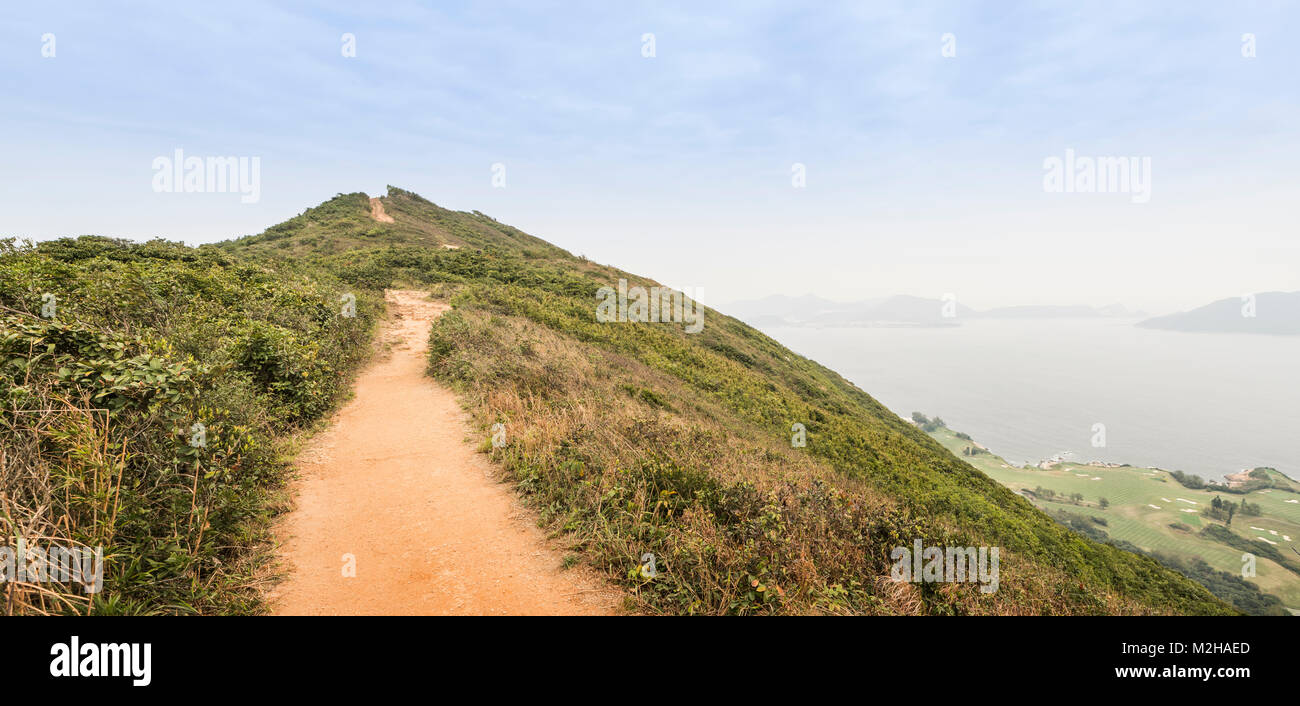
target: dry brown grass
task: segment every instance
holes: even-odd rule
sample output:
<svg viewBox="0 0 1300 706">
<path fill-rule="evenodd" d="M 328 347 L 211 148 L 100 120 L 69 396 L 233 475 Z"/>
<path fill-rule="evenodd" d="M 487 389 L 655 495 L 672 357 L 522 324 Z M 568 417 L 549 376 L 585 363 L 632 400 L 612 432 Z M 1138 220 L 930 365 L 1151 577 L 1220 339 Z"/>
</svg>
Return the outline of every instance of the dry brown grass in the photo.
<svg viewBox="0 0 1300 706">
<path fill-rule="evenodd" d="M 20 542 L 28 548 L 75 547 L 90 550 L 108 545 L 112 541 L 125 462 L 122 454 L 111 452 L 107 427 L 107 410 L 93 409 L 88 400 L 73 401 L 39 394 L 27 401 L 38 403 L 26 409 L 8 409 L 0 419 L 0 545 L 16 550 Z M 82 585 L 70 581 L 22 580 L 13 575 L 0 589 L 0 614 L 42 614 L 89 613 L 91 598 Z M 48 451 L 51 446 L 76 451 L 52 456 Z M 26 561 L 28 557 L 15 557 L 16 562 Z"/>
<path fill-rule="evenodd" d="M 583 344 L 522 318 L 462 311 L 463 324 L 433 334 L 455 341 L 452 353 L 433 362 L 434 373 L 457 384 L 486 439 L 494 422 L 507 424 L 508 444 L 495 450 L 485 439 L 482 449 L 509 472 L 505 475 L 538 509 L 542 523 L 628 590 L 638 611 L 658 613 L 918 614 L 928 612 L 921 591 L 935 590 L 955 613 L 996 614 L 1077 612 L 1077 602 L 1062 589 L 1070 580 L 1059 572 L 1025 571 L 1014 555 L 1003 551 L 999 595 L 979 594 L 977 584 L 943 584 L 931 588 L 891 581 L 885 547 L 908 545 L 916 526 L 905 510 L 861 481 L 843 476 L 825 463 L 741 422 L 732 413 L 685 388 L 680 381 L 629 357 Z M 649 466 L 671 474 L 676 469 L 702 469 L 727 501 L 697 495 L 683 503 L 639 470 Z M 634 575 L 642 552 L 655 552 L 660 576 L 651 582 Z M 1141 605 L 1110 595 L 1102 599 L 1109 613 L 1143 612 Z M 755 599 L 755 580 L 776 599 Z M 649 400 L 635 392 L 652 390 Z"/>
</svg>

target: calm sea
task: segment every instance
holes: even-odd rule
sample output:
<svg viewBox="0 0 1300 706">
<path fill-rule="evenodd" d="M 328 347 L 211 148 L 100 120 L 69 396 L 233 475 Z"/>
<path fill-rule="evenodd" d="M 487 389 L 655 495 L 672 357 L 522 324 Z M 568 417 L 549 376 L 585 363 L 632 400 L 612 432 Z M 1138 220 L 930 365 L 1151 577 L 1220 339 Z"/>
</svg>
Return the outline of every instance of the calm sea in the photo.
<svg viewBox="0 0 1300 706">
<path fill-rule="evenodd" d="M 1054 320 L 967 320 L 958 328 L 853 328 L 825 329 L 770 327 L 764 331 L 795 351 L 834 369 L 903 417 L 917 411 L 944 418 L 950 428 L 967 433 L 1013 463 L 1036 462 L 1064 451 L 1072 461 L 1100 460 L 1182 470 L 1211 479 L 1246 468 L 1269 465 L 1300 479 L 1300 336 L 1184 333 L 1139 329 L 1126 319 L 1058 319 Z M 1093 446 L 1095 424 L 1104 424 L 1105 447 Z"/>
</svg>

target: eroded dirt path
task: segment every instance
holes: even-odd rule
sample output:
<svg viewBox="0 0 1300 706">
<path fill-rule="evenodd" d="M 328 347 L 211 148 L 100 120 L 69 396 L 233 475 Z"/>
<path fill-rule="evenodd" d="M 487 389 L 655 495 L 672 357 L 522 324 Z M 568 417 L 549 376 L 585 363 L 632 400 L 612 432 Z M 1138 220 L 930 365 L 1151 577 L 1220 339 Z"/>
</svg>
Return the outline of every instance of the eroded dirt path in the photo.
<svg viewBox="0 0 1300 706">
<path fill-rule="evenodd" d="M 377 197 L 372 197 L 370 200 L 372 218 L 380 222 L 389 223 L 394 223 L 395 221 L 393 217 L 386 214 L 382 201 Z"/>
<path fill-rule="evenodd" d="M 382 335 L 392 343 L 391 355 L 371 365 L 358 379 L 354 399 L 336 414 L 329 429 L 314 437 L 298 459 L 297 506 L 278 526 L 279 556 L 288 577 L 267 596 L 274 614 L 350 615 L 355 614 L 613 614 L 620 595 L 585 568 L 561 569 L 561 554 L 553 549 L 509 488 L 491 479 L 492 465 L 466 442 L 466 418 L 452 393 L 423 374 L 430 322 L 446 309 L 421 292 L 388 291 L 390 318 Z M 355 559 L 355 576 L 344 575 L 349 559 Z"/>
</svg>

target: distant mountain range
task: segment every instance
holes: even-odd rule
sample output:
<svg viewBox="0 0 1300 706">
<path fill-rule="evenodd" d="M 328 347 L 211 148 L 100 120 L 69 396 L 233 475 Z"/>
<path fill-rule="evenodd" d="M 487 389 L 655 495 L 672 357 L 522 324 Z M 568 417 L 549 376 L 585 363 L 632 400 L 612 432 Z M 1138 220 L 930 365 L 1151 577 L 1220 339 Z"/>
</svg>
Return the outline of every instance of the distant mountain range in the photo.
<svg viewBox="0 0 1300 706">
<path fill-rule="evenodd" d="M 933 327 L 956 326 L 965 318 L 1079 318 L 1118 317 L 1141 318 L 1147 314 L 1131 311 L 1119 304 L 1104 307 L 1037 305 L 1002 307 L 979 312 L 956 302 L 904 295 L 850 302 L 835 302 L 812 295 L 794 297 L 774 295 L 760 299 L 737 302 L 728 307 L 735 317 L 757 326 L 864 327 Z"/>
<path fill-rule="evenodd" d="M 1222 299 L 1190 311 L 1151 318 L 1140 322 L 1138 326 L 1147 328 L 1191 332 L 1224 332 L 1293 335 L 1300 334 L 1300 291 L 1294 292 L 1266 292 L 1248 296 Z"/>
</svg>

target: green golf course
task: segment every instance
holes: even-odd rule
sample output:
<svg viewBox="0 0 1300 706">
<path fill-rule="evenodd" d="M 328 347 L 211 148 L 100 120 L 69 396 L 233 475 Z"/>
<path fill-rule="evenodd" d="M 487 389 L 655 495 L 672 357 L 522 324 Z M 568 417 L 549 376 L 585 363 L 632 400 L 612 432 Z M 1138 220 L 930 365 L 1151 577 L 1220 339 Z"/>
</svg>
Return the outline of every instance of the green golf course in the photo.
<svg viewBox="0 0 1300 706">
<path fill-rule="evenodd" d="M 1266 477 L 1275 486 L 1238 493 L 1184 487 L 1169 471 L 1153 468 L 1109 465 L 1098 462 L 1047 461 L 1039 466 L 1017 467 L 954 430 L 941 427 L 926 431 L 950 451 L 1060 520 L 1062 511 L 1079 516 L 1114 540 L 1130 543 L 1145 552 L 1172 556 L 1188 562 L 1201 559 L 1214 569 L 1241 577 L 1247 552 L 1255 555 L 1255 576 L 1246 578 L 1263 592 L 1277 596 L 1292 614 L 1300 614 L 1300 558 L 1293 547 L 1300 546 L 1300 484 L 1273 469 L 1260 469 L 1254 477 Z M 1217 496 L 1221 504 L 1232 503 L 1240 507 L 1243 499 L 1251 506 L 1258 506 L 1259 515 L 1236 512 L 1229 523 L 1202 514 L 1213 505 Z M 1202 531 L 1217 525 L 1209 537 Z"/>
</svg>

